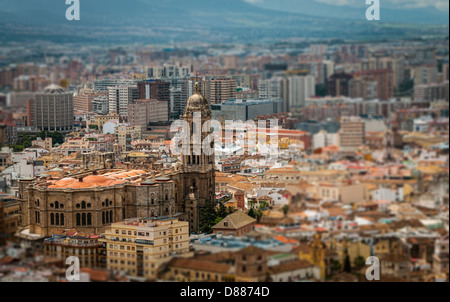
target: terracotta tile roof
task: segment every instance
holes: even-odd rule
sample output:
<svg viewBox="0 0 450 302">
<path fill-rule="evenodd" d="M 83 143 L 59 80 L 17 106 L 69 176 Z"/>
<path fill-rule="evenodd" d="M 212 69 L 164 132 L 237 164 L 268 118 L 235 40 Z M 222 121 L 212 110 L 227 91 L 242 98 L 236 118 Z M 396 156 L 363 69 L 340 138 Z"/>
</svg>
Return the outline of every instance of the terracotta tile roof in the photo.
<svg viewBox="0 0 450 302">
<path fill-rule="evenodd" d="M 294 260 L 296 261 L 291 261 L 287 262 L 277 265 L 269 267 L 269 272 L 272 274 L 277 274 L 306 268 L 313 267 L 314 265 L 308 261 L 304 260 Z"/>
<path fill-rule="evenodd" d="M 380 259 L 380 260 L 388 262 L 410 262 L 410 259 L 407 257 L 402 255 L 394 254 L 388 254 Z"/>
<path fill-rule="evenodd" d="M 248 192 L 258 188 L 260 186 L 253 184 L 249 183 L 233 182 L 231 183 L 229 183 L 228 186 L 229 187 L 241 190 L 245 192 Z"/>
<path fill-rule="evenodd" d="M 238 212 L 231 214 L 226 217 L 221 221 L 212 227 L 212 229 L 231 229 L 229 230 L 239 229 L 243 227 L 256 222 L 256 219 L 253 218 L 244 213 Z"/>
<path fill-rule="evenodd" d="M 301 252 L 305 254 L 309 254 L 310 252 L 310 248 L 308 244 L 302 243 L 296 248 L 295 249 L 296 252 Z"/>
<path fill-rule="evenodd" d="M 263 250 L 263 249 L 256 247 L 252 245 L 250 245 L 236 252 L 237 255 L 252 255 L 264 253 L 263 254 L 267 253 Z"/>
<path fill-rule="evenodd" d="M 225 274 L 225 273 L 229 272 L 232 267 L 231 265 L 209 261 L 200 260 L 194 259 L 178 258 L 174 258 L 169 262 L 168 267 L 182 269 L 187 269 L 191 270 L 202 271 Z"/>
<path fill-rule="evenodd" d="M 85 267 L 80 269 L 81 272 L 88 273 L 91 281 L 102 282 L 106 282 L 108 279 L 110 275 L 110 273 L 106 271 L 95 270 L 90 268 Z"/>
</svg>

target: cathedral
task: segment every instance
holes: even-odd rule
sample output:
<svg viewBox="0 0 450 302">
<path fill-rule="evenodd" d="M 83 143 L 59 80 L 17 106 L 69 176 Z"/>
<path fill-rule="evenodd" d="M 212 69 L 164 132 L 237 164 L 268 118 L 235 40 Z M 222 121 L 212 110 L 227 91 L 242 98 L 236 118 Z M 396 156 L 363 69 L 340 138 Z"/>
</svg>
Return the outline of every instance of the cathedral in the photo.
<svg viewBox="0 0 450 302">
<path fill-rule="evenodd" d="M 45 238 L 63 230 L 74 228 L 83 233 L 102 234 L 111 223 L 137 217 L 177 217 L 181 220 L 189 221 L 190 232 L 197 232 L 199 228 L 201 209 L 207 200 L 215 202 L 215 167 L 214 152 L 210 156 L 203 152 L 199 155 L 194 152 L 205 139 L 211 135 L 211 129 L 201 133 L 201 140 L 194 140 L 194 116 L 200 116 L 202 126 L 212 119 L 209 101 L 200 93 L 198 82 L 195 86 L 195 92 L 188 100 L 182 118 L 190 128 L 189 139 L 189 152 L 180 155 L 179 162 L 169 170 L 156 171 L 134 170 L 118 170 L 112 168 L 110 158 L 104 157 L 105 163 L 99 169 L 89 169 L 85 167 L 85 171 L 60 179 L 24 179 L 19 181 L 19 203 L 21 215 L 20 227 Z M 214 150 L 214 141 L 209 145 Z"/>
</svg>

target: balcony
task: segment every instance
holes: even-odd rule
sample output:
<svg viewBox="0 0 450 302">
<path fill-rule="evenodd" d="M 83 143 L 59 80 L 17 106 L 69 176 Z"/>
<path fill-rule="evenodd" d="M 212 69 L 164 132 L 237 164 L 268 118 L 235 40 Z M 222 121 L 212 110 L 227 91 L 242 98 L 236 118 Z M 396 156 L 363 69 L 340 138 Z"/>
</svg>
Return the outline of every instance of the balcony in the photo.
<svg viewBox="0 0 450 302">
<path fill-rule="evenodd" d="M 137 244 L 151 245 L 155 245 L 154 244 L 153 240 L 152 240 L 136 239 L 135 242 Z"/>
</svg>

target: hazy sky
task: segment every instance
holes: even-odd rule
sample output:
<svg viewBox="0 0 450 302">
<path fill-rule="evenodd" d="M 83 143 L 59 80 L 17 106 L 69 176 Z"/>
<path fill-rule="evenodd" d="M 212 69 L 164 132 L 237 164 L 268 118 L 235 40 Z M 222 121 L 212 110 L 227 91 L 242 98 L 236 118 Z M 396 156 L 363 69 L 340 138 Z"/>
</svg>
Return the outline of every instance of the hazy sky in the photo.
<svg viewBox="0 0 450 302">
<path fill-rule="evenodd" d="M 385 5 L 391 8 L 415 8 L 422 7 L 433 6 L 441 10 L 448 11 L 449 9 L 449 4 L 448 0 L 384 0 L 380 1 L 381 5 Z M 365 0 L 313 0 L 313 1 L 325 3 L 332 5 L 336 5 L 340 6 L 342 5 L 357 6 L 365 5 Z M 273 1 L 271 0 L 245 0 L 246 2 L 253 3 L 260 3 L 268 1 Z M 310 0 L 296 0 L 300 2 L 303 1 L 312 1 Z"/>
<path fill-rule="evenodd" d="M 406 7 L 410 8 L 415 7 L 419 7 L 434 6 L 437 8 L 444 10 L 449 8 L 449 4 L 448 0 L 384 0 L 380 1 L 381 5 L 385 4 L 386 5 L 400 7 Z M 357 5 L 361 5 L 362 0 L 316 0 L 314 1 L 326 3 L 333 5 L 350 5 L 354 6 Z"/>
</svg>

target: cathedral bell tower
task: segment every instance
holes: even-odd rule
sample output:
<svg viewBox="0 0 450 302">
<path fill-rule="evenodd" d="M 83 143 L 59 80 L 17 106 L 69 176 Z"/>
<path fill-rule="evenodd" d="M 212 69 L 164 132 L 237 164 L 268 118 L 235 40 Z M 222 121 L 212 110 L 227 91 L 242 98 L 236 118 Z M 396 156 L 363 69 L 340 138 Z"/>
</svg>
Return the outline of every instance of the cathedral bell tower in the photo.
<svg viewBox="0 0 450 302">
<path fill-rule="evenodd" d="M 179 193 L 179 198 L 176 202 L 177 211 L 185 213 L 189 220 L 191 233 L 199 230 L 200 209 L 204 206 L 206 199 L 215 203 L 215 166 L 214 143 L 209 122 L 211 121 L 211 111 L 209 102 L 200 92 L 199 83 L 195 83 L 195 93 L 188 99 L 186 107 L 182 116 L 183 120 L 189 125 L 189 150 L 187 153 L 187 145 L 181 155 L 181 163 L 178 176 L 177 189 Z"/>
</svg>

